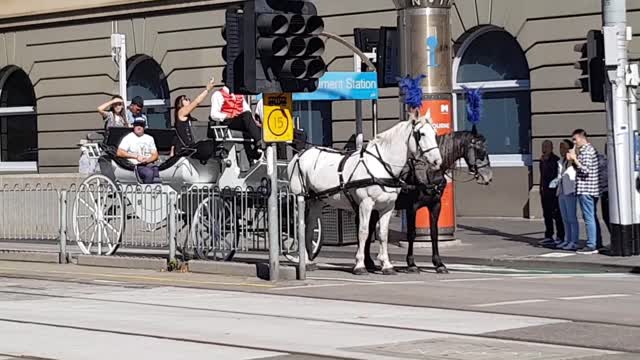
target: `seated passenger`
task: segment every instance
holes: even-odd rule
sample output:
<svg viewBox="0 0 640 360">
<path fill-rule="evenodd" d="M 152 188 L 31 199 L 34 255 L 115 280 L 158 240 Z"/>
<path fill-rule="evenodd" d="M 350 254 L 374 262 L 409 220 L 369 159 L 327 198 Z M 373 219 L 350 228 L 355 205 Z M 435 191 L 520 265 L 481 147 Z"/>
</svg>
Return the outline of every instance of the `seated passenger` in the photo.
<svg viewBox="0 0 640 360">
<path fill-rule="evenodd" d="M 247 133 L 255 142 L 259 148 L 264 148 L 264 143 L 262 139 L 262 131 L 256 124 L 249 105 L 242 95 L 231 94 L 226 86 L 212 94 L 211 104 L 212 104 L 210 116 L 215 121 L 221 122 L 232 130 L 237 130 Z"/>
<path fill-rule="evenodd" d="M 133 124 L 133 132 L 125 136 L 122 140 L 117 151 L 117 156 L 128 160 L 135 165 L 135 170 L 140 179 L 143 184 L 149 184 L 153 183 L 153 179 L 159 177 L 159 167 L 153 164 L 158 160 L 159 156 L 153 137 L 144 133 L 144 129 L 146 124 L 144 121 L 138 119 Z"/>
<path fill-rule="evenodd" d="M 122 97 L 118 96 L 114 96 L 111 100 L 99 106 L 97 110 L 101 115 L 105 123 L 105 129 L 112 127 L 131 127 L 127 120 L 127 116 L 124 105 Z"/>
<path fill-rule="evenodd" d="M 136 121 L 140 120 L 145 122 L 145 127 L 147 127 L 146 122 L 147 124 L 147 116 L 143 113 L 144 105 L 144 100 L 139 96 L 135 96 L 132 100 L 130 105 L 126 112 L 127 117 L 127 121 L 132 125 Z"/>
<path fill-rule="evenodd" d="M 172 155 L 179 153 L 184 147 L 193 147 L 195 142 L 192 130 L 192 122 L 198 120 L 191 115 L 191 114 L 205 99 L 207 95 L 211 92 L 215 84 L 215 78 L 212 77 L 207 85 L 205 90 L 200 93 L 193 101 L 185 95 L 178 96 L 175 101 L 175 127 L 177 134 L 176 141 L 172 150 Z"/>
</svg>

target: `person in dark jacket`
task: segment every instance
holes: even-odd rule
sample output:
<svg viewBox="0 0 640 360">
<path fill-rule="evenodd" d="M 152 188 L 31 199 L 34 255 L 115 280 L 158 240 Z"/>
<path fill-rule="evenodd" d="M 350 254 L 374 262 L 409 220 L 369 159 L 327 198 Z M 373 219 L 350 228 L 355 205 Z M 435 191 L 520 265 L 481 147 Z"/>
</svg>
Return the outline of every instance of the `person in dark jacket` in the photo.
<svg viewBox="0 0 640 360">
<path fill-rule="evenodd" d="M 545 238 L 541 241 L 541 245 L 552 245 L 564 241 L 564 228 L 559 207 L 558 198 L 556 194 L 558 182 L 559 157 L 553 153 L 553 143 L 547 140 L 542 143 L 542 155 L 540 159 L 540 188 L 541 198 L 545 228 Z M 553 239 L 554 233 L 554 221 L 556 230 L 557 239 Z"/>
</svg>

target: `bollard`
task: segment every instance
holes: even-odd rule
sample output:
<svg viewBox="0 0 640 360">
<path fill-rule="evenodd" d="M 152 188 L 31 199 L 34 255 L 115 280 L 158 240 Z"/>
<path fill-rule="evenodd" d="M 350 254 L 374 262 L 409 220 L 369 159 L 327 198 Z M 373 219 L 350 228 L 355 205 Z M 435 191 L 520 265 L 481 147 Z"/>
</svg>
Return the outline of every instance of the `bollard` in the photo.
<svg viewBox="0 0 640 360">
<path fill-rule="evenodd" d="M 169 220 L 169 261 L 171 262 L 175 261 L 176 257 L 176 243 L 177 239 L 176 210 L 177 203 L 175 194 L 169 194 L 169 214 L 168 212 Z"/>
<path fill-rule="evenodd" d="M 59 226 L 59 263 L 64 264 L 68 263 L 67 250 L 66 251 L 67 237 L 67 190 L 62 190 L 59 194 Z"/>
<path fill-rule="evenodd" d="M 305 200 L 303 196 L 297 196 L 297 211 L 298 233 L 298 242 L 299 258 L 297 280 L 306 280 L 306 261 L 307 257 L 306 242 L 305 205 Z"/>
</svg>

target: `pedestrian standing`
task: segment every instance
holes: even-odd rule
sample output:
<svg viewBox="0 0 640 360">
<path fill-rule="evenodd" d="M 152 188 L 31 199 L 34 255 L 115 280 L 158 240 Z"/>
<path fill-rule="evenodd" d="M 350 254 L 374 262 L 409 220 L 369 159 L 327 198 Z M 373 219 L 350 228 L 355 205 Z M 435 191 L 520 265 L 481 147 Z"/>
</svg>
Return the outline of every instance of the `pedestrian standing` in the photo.
<svg viewBox="0 0 640 360">
<path fill-rule="evenodd" d="M 570 159 L 568 153 L 574 146 L 571 140 L 563 140 L 560 145 L 559 179 L 557 189 L 557 193 L 561 215 L 565 231 L 564 241 L 556 245 L 557 249 L 572 251 L 578 250 L 579 232 L 579 226 L 577 216 L 576 178 L 576 173 L 575 164 Z"/>
<path fill-rule="evenodd" d="M 539 165 L 540 173 L 541 200 L 545 227 L 545 238 L 539 243 L 544 246 L 553 245 L 564 242 L 564 227 L 561 216 L 556 191 L 559 166 L 559 157 L 553 153 L 553 143 L 546 139 L 542 144 L 542 154 Z M 557 235 L 557 241 L 553 239 L 554 233 L 554 221 Z"/>
<path fill-rule="evenodd" d="M 578 251 L 578 253 L 585 254 L 593 254 L 597 253 L 597 215 L 596 208 L 597 200 L 600 194 L 599 179 L 598 156 L 596 149 L 589 143 L 586 131 L 582 129 L 576 129 L 572 135 L 572 140 L 576 147 L 569 151 L 569 158 L 575 163 L 576 169 L 576 192 L 585 224 L 587 236 L 587 241 L 586 246 Z"/>
</svg>

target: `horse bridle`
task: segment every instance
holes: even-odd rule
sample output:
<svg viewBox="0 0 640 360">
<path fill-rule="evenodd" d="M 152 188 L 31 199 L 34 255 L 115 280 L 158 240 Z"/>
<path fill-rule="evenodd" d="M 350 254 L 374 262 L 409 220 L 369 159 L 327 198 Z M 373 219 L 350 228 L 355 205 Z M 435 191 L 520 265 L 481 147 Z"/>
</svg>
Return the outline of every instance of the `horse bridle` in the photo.
<svg viewBox="0 0 640 360">
<path fill-rule="evenodd" d="M 439 150 L 439 148 L 437 145 L 433 147 L 423 150 L 420 145 L 420 140 L 422 136 L 422 135 L 419 130 L 424 126 L 431 125 L 429 124 L 422 123 L 420 124 L 414 124 L 412 128 L 412 134 L 416 143 L 416 145 L 419 151 L 419 157 L 422 158 L 427 154 L 432 151 Z M 425 161 L 420 159 L 415 159 L 415 160 L 420 161 Z"/>
<path fill-rule="evenodd" d="M 471 143 L 471 144 L 473 148 L 473 161 L 469 161 L 468 168 L 469 166 L 469 173 L 473 176 L 475 180 L 479 179 L 480 175 L 479 174 L 479 170 L 483 168 L 491 166 L 490 165 L 490 163 L 487 158 L 487 160 L 482 163 L 484 164 L 478 165 L 477 163 L 479 158 L 478 153 L 479 149 L 476 147 L 477 141 L 476 139 L 473 139 Z M 485 156 L 487 156 L 488 157 L 489 156 L 485 154 Z"/>
</svg>

